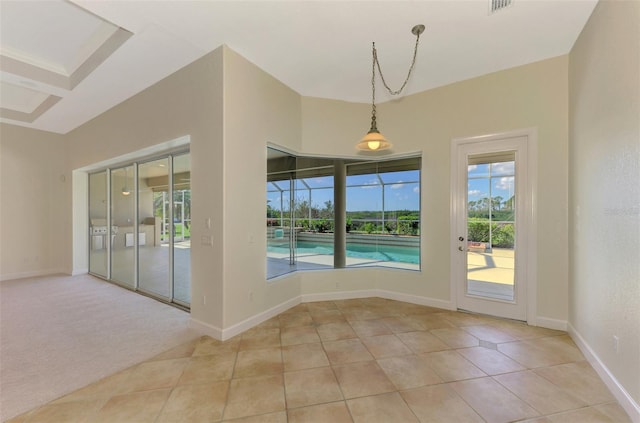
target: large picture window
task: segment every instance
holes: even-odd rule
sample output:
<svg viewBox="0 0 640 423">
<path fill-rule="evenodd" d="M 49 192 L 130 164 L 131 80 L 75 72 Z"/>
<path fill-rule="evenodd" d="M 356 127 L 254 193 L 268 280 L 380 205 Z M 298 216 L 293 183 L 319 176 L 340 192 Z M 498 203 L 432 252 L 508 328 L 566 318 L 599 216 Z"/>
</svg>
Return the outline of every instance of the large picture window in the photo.
<svg viewBox="0 0 640 423">
<path fill-rule="evenodd" d="M 420 161 L 417 157 L 412 159 L 392 160 L 381 162 L 358 163 L 347 165 L 347 199 L 346 212 L 347 224 L 346 247 L 349 266 L 363 266 L 373 265 L 416 270 L 420 269 Z"/>
<path fill-rule="evenodd" d="M 272 278 L 292 271 L 346 267 L 380 266 L 412 270 L 420 270 L 420 157 L 380 161 L 342 160 L 297 157 L 269 148 L 268 155 L 266 222 L 267 230 L 267 278 Z M 336 230 L 336 216 L 344 216 L 344 230 Z M 344 193 L 347 205 L 335 206 L 345 202 L 335 201 L 335 193 Z M 345 167 L 345 172 L 336 171 L 341 166 Z"/>
</svg>

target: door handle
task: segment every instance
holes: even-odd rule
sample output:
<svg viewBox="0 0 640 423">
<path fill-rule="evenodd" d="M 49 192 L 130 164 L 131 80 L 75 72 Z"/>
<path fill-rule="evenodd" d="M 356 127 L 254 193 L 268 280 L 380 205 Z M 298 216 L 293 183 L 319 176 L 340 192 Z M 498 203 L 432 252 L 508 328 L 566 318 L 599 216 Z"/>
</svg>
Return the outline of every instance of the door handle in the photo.
<svg viewBox="0 0 640 423">
<path fill-rule="evenodd" d="M 460 251 L 464 251 L 463 247 L 461 246 L 459 246 L 458 249 Z"/>
<path fill-rule="evenodd" d="M 464 238 L 461 236 L 459 236 L 458 240 L 460 241 L 464 241 Z"/>
</svg>

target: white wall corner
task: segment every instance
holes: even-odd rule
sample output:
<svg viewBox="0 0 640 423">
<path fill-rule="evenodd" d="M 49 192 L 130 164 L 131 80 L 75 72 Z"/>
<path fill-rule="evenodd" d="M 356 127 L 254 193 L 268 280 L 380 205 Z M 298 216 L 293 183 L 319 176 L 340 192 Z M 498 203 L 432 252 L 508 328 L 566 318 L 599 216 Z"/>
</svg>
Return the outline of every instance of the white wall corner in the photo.
<svg viewBox="0 0 640 423">
<path fill-rule="evenodd" d="M 629 394 L 608 369 L 600 359 L 595 352 L 577 330 L 569 323 L 567 323 L 568 329 L 568 333 L 580 350 L 614 396 L 634 423 L 640 423 L 640 407 Z"/>
<path fill-rule="evenodd" d="M 68 273 L 72 276 L 75 276 L 89 273 L 89 269 L 85 268 L 86 269 L 77 269 L 73 270 L 70 272 Z"/>
<path fill-rule="evenodd" d="M 222 338 L 223 330 L 217 327 L 208 324 L 192 317 L 189 322 L 189 327 L 203 334 L 214 338 L 218 340 L 223 340 Z"/>
<path fill-rule="evenodd" d="M 568 325 L 567 321 L 558 319 L 551 318 L 540 316 L 535 316 L 535 322 L 528 322 L 532 326 L 537 326 L 550 329 L 563 331 L 567 331 Z"/>
<path fill-rule="evenodd" d="M 223 341 L 231 338 L 287 310 L 301 303 L 301 299 L 299 295 L 265 311 L 250 317 L 239 323 L 224 329 L 220 332 L 220 337 L 215 338 Z"/>
</svg>

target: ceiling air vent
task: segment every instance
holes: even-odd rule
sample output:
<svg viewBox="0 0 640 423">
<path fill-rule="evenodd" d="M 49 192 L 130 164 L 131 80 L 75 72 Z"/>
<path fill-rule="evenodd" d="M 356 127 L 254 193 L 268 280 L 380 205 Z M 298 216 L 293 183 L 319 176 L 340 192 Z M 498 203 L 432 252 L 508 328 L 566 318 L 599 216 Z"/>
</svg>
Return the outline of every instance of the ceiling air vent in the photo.
<svg viewBox="0 0 640 423">
<path fill-rule="evenodd" d="M 488 14 L 492 14 L 496 12 L 504 9 L 507 8 L 513 4 L 513 0 L 489 0 L 490 9 Z"/>
</svg>

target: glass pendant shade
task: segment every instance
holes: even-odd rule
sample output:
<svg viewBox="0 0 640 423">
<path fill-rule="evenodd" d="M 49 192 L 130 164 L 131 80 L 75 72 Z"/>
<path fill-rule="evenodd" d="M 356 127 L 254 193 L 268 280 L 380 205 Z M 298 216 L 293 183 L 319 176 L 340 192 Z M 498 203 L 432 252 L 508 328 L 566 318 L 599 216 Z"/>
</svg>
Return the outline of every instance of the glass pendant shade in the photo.
<svg viewBox="0 0 640 423">
<path fill-rule="evenodd" d="M 378 151 L 388 149 L 392 146 L 390 142 L 377 130 L 371 130 L 366 134 L 356 146 L 357 149 L 363 151 Z"/>
</svg>

